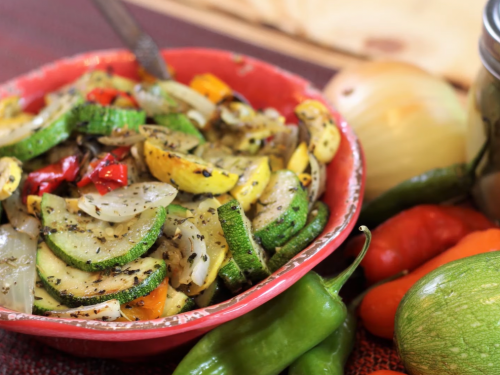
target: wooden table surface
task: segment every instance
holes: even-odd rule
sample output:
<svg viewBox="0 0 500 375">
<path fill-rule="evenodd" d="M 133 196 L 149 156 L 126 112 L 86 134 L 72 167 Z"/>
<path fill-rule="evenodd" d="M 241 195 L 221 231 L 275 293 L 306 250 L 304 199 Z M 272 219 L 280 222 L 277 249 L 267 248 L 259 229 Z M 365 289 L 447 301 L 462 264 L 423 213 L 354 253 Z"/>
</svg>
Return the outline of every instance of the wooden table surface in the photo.
<svg viewBox="0 0 500 375">
<path fill-rule="evenodd" d="M 127 0 L 133 3 L 186 20 L 244 41 L 337 70 L 367 59 L 396 59 L 416 64 L 465 88 L 471 84 L 480 66 L 477 44 L 482 28 L 482 11 L 486 0 L 270 0 Z"/>
</svg>

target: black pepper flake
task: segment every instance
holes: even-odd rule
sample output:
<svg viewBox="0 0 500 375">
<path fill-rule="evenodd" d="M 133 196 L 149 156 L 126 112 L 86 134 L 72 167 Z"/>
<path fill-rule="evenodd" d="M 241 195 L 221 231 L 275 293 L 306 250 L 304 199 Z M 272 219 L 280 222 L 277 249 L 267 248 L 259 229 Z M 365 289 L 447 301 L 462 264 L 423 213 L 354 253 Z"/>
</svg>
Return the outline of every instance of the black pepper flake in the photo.
<svg viewBox="0 0 500 375">
<path fill-rule="evenodd" d="M 292 207 L 292 209 L 296 212 L 298 212 L 300 209 L 300 207 L 296 206 L 297 207 Z"/>
<path fill-rule="evenodd" d="M 56 283 L 54 284 L 59 285 L 60 284 L 62 280 L 60 279 L 56 279 Z"/>
<path fill-rule="evenodd" d="M 187 260 L 188 263 L 191 264 L 193 263 L 195 258 L 197 257 L 197 253 L 194 253 L 190 255 Z"/>
<path fill-rule="evenodd" d="M 207 170 L 203 170 L 202 175 L 203 173 L 203 176 L 207 178 L 212 176 L 212 174 Z"/>
<path fill-rule="evenodd" d="M 282 210 L 282 206 L 278 206 L 277 209 L 278 210 Z"/>
<path fill-rule="evenodd" d="M 101 290 L 97 293 L 101 294 L 105 294 L 106 292 L 106 290 Z"/>
<path fill-rule="evenodd" d="M 140 282 L 138 277 L 136 275 L 134 278 L 134 285 L 138 285 L 139 283 Z"/>
<path fill-rule="evenodd" d="M 88 260 L 87 259 L 86 264 L 91 264 L 92 262 L 92 260 Z"/>
<path fill-rule="evenodd" d="M 16 180 L 14 176 L 10 175 L 9 178 L 9 180 L 11 183 L 15 181 Z"/>
</svg>

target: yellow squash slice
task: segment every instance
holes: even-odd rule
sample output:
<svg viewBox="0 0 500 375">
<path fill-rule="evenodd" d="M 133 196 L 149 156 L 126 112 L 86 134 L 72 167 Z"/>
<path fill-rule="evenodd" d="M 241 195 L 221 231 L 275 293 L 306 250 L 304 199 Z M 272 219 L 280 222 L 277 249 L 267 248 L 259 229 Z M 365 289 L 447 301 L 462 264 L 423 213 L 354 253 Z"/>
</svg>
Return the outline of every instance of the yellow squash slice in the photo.
<svg viewBox="0 0 500 375">
<path fill-rule="evenodd" d="M 8 157 L 2 157 L 0 160 L 0 201 L 6 199 L 11 196 L 13 192 L 17 189 L 20 183 L 22 171 L 21 165 L 20 161 L 14 158 Z"/>
<path fill-rule="evenodd" d="M 340 133 L 334 122 L 328 109 L 321 103 L 315 100 L 306 100 L 300 104 L 295 108 L 295 112 L 299 119 L 305 124 L 309 131 L 311 138 L 309 144 L 309 149 L 321 163 L 329 163 L 335 155 L 338 149 L 340 142 Z"/>
<path fill-rule="evenodd" d="M 189 193 L 198 194 L 206 193 L 217 194 L 222 194 L 227 192 L 233 188 L 237 182 L 239 177 L 238 175 L 216 167 L 200 158 L 193 155 L 185 154 L 167 149 L 163 149 L 149 141 L 144 142 L 144 152 L 145 160 L 149 168 L 152 175 L 161 181 L 170 183 L 178 189 Z"/>
</svg>

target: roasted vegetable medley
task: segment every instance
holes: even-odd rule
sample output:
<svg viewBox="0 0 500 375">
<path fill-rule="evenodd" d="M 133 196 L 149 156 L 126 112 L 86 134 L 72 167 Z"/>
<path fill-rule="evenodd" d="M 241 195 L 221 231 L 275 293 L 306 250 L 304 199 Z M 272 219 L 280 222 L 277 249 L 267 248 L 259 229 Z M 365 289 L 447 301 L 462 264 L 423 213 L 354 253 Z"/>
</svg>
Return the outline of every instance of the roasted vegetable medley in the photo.
<svg viewBox="0 0 500 375">
<path fill-rule="evenodd" d="M 106 71 L 94 70 L 45 97 L 46 106 L 36 115 L 23 111 L 23 100 L 18 97 L 5 97 L 0 102 L 0 198 L 5 216 L 0 231 L 0 305 L 13 310 L 54 317 L 122 321 L 151 320 L 218 303 L 262 280 L 281 267 L 312 242 L 323 230 L 329 218 L 329 208 L 319 199 L 325 189 L 326 177 L 325 167 L 334 157 L 340 142 L 340 134 L 328 109 L 318 101 L 306 100 L 295 108 L 296 124 L 287 124 L 283 115 L 273 108 L 256 109 L 220 79 L 209 73 L 195 76 L 188 85 L 173 80 L 165 81 L 151 80 L 149 76 L 139 82 Z"/>
</svg>

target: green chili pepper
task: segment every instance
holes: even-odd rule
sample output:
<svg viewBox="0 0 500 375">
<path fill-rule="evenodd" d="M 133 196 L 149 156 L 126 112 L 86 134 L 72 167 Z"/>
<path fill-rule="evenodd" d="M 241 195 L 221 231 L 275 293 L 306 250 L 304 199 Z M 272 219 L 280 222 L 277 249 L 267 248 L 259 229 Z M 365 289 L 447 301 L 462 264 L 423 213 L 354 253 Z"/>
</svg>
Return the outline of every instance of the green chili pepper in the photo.
<svg viewBox="0 0 500 375">
<path fill-rule="evenodd" d="M 405 181 L 387 191 L 380 196 L 364 205 L 359 218 L 358 223 L 371 227 L 375 227 L 400 212 L 404 210 L 420 204 L 437 204 L 466 196 L 472 188 L 476 178 L 476 171 L 487 149 L 488 142 L 486 142 L 480 150 L 477 156 L 469 163 L 456 164 L 448 167 L 434 169 Z"/>
<path fill-rule="evenodd" d="M 366 253 L 372 236 L 366 227 L 360 227 L 366 237 L 364 248 L 351 266 L 333 279 L 325 280 L 314 272 L 310 272 L 280 295 L 249 313 L 216 328 L 203 337 L 191 350 L 178 366 L 173 375 L 277 375 L 303 354 L 321 342 L 339 327 L 346 320 L 347 310 L 338 293 L 341 288 L 357 267 Z"/>
<path fill-rule="evenodd" d="M 354 346 L 356 331 L 356 318 L 350 311 L 342 325 L 322 342 L 318 345 L 297 359 L 289 368 L 288 375 L 343 375 L 345 364 Z"/>
</svg>

